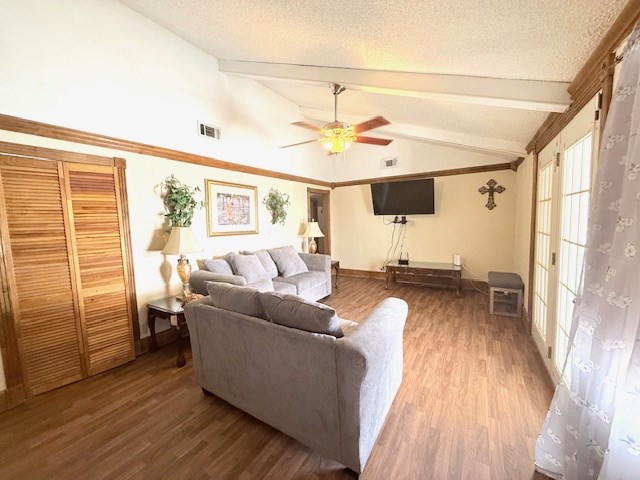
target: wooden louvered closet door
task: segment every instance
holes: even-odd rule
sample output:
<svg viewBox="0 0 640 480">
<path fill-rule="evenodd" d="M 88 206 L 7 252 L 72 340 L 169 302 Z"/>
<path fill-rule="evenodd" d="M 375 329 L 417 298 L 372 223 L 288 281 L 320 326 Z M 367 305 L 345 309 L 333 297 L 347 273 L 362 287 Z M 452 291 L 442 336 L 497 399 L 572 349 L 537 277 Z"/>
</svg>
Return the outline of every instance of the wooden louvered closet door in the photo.
<svg viewBox="0 0 640 480">
<path fill-rule="evenodd" d="M 77 262 L 76 278 L 78 284 L 80 303 L 80 314 L 84 328 L 89 375 L 96 374 L 131 360 L 135 358 L 131 314 L 125 280 L 126 276 L 125 247 L 118 193 L 118 177 L 113 167 L 77 164 L 64 164 L 70 208 L 70 225 Z"/>
<path fill-rule="evenodd" d="M 64 185 L 61 185 L 57 162 L 2 156 L 0 160 L 0 198 L 4 206 L 0 210 L 0 226 L 8 269 L 13 272 L 8 281 L 19 351 L 21 355 L 23 380 L 28 394 L 37 394 L 80 379 L 85 375 L 82 338 L 79 322 L 75 280 L 71 261 L 68 230 L 66 226 L 65 195 Z"/>
<path fill-rule="evenodd" d="M 114 159 L 94 157 L 105 164 L 78 163 L 72 153 L 70 161 L 48 160 L 6 155 L 0 155 L 0 274 L 4 293 L 0 297 L 0 326 L 11 334 L 10 343 L 17 354 L 11 370 L 14 385 L 22 386 L 27 396 L 35 395 L 104 371 L 135 358 L 133 331 L 135 294 L 132 290 L 133 278 L 127 263 L 128 241 L 125 229 L 126 208 L 123 204 L 126 193 L 120 184 L 124 177 L 123 166 L 116 168 Z M 61 157 L 60 151 L 50 151 Z"/>
</svg>

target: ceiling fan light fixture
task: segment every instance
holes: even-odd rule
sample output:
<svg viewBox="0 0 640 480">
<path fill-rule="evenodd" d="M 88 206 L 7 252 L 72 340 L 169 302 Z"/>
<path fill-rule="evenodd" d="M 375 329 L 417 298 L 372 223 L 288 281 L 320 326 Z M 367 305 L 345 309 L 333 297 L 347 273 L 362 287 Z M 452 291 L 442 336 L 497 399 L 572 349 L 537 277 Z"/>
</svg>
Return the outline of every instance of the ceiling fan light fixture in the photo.
<svg viewBox="0 0 640 480">
<path fill-rule="evenodd" d="M 322 136 L 318 141 L 331 153 L 340 153 L 348 149 L 357 139 L 353 126 L 347 124 L 343 122 L 333 122 L 326 125 L 320 131 Z"/>
</svg>

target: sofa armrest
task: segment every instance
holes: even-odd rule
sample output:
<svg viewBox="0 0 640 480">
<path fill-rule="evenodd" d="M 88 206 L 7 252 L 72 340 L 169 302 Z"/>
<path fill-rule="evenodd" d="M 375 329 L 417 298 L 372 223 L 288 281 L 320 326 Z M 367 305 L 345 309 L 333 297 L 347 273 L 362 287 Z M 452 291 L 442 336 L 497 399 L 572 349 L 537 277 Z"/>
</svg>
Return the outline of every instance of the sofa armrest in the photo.
<svg viewBox="0 0 640 480">
<path fill-rule="evenodd" d="M 316 271 L 331 272 L 331 256 L 322 254 L 317 254 L 299 253 L 299 255 L 306 265 L 309 270 Z"/>
<path fill-rule="evenodd" d="M 387 298 L 379 304 L 367 318 L 349 335 L 336 342 L 336 355 L 338 382 L 343 464 L 360 473 L 364 467 L 402 380 L 403 366 L 403 332 L 408 312 L 408 305 L 403 299 Z"/>
<path fill-rule="evenodd" d="M 209 281 L 228 283 L 240 286 L 245 286 L 247 283 L 245 278 L 241 276 L 217 273 L 204 270 L 197 270 L 192 273 L 189 281 L 192 291 L 205 295 L 209 295 L 205 283 Z"/>
</svg>

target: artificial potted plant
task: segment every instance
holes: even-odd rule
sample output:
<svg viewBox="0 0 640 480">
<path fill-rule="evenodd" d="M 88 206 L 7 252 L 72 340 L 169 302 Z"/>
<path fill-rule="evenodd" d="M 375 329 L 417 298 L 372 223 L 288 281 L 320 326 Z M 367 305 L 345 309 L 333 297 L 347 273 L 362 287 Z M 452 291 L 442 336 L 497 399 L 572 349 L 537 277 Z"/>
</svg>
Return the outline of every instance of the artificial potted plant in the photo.
<svg viewBox="0 0 640 480">
<path fill-rule="evenodd" d="M 162 187 L 166 192 L 163 198 L 164 204 L 167 211 L 165 217 L 169 219 L 172 227 L 190 227 L 191 225 L 196 208 L 200 208 L 204 206 L 204 202 L 198 202 L 195 198 L 196 193 L 200 191 L 199 187 L 190 187 L 181 183 L 174 175 L 171 175 L 162 182 Z"/>
<path fill-rule="evenodd" d="M 285 193 L 282 193 L 275 189 L 270 188 L 269 193 L 264 197 L 262 202 L 270 213 L 271 215 L 271 223 L 274 224 L 278 223 L 284 225 L 287 215 L 286 207 L 290 205 L 289 195 Z"/>
<path fill-rule="evenodd" d="M 170 236 L 162 252 L 166 254 L 179 255 L 177 270 L 183 285 L 183 292 L 185 300 L 190 296 L 189 287 L 189 280 L 191 272 L 191 265 L 185 255 L 200 250 L 190 228 L 196 208 L 201 208 L 205 203 L 196 200 L 195 194 L 200 191 L 199 187 L 192 188 L 183 184 L 172 175 L 163 180 L 162 187 L 166 192 L 163 197 L 164 204 L 167 211 L 165 217 L 169 219 L 172 228 Z"/>
</svg>

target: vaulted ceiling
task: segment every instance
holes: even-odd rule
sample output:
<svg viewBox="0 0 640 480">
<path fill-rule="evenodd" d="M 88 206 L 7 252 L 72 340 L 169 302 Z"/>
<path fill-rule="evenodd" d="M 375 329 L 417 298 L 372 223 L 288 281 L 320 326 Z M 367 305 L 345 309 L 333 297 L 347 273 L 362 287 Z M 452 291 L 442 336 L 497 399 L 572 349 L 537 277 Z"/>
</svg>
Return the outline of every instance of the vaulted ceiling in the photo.
<svg viewBox="0 0 640 480">
<path fill-rule="evenodd" d="M 275 0 L 232 1 L 226 0 L 120 0 L 124 4 L 217 58 L 222 73 L 251 77 L 298 105 L 303 118 L 323 122 L 333 120 L 333 98 L 327 84 L 334 82 L 343 83 L 348 89 L 339 97 L 338 119 L 355 123 L 380 114 L 392 123 L 375 131 L 376 136 L 390 136 L 475 149 L 506 157 L 524 156 L 527 143 L 550 112 L 563 112 L 571 100 L 565 89 L 626 4 L 626 0 L 464 0 L 324 1 L 300 0 L 292 3 Z"/>
</svg>

